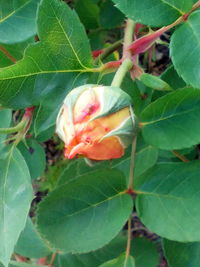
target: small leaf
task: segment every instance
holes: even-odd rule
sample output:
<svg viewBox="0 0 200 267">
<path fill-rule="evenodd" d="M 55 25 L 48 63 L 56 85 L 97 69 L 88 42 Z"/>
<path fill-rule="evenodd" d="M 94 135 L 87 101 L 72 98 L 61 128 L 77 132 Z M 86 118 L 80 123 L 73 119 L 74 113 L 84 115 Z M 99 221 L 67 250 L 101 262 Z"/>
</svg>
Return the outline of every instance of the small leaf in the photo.
<svg viewBox="0 0 200 267">
<path fill-rule="evenodd" d="M 27 220 L 26 225 L 23 231 L 22 231 L 15 247 L 15 253 L 19 254 L 25 257 L 32 258 L 41 258 L 46 256 L 50 254 L 51 252 L 50 248 L 48 248 L 46 243 L 44 242 L 35 228 L 35 227 L 30 218 L 28 216 Z"/>
<path fill-rule="evenodd" d="M 140 81 L 146 85 L 146 86 L 156 90 L 163 91 L 171 91 L 172 89 L 167 83 L 158 77 L 147 73 L 143 73 L 139 79 L 142 80 Z"/>
<path fill-rule="evenodd" d="M 69 8 L 67 4 L 58 0 L 42 0 L 39 6 L 38 15 L 38 31 L 40 42 L 29 46 L 25 52 L 24 58 L 16 64 L 4 69 L 0 72 L 0 103 L 4 106 L 19 108 L 38 104 L 41 99 L 46 93 L 42 85 L 38 84 L 41 80 L 51 78 L 52 73 L 83 72 L 90 70 L 92 59 L 88 40 L 84 29 L 75 12 Z"/>
<path fill-rule="evenodd" d="M 126 254 L 123 254 L 119 256 L 119 257 L 109 261 L 99 266 L 100 267 L 117 267 L 115 266 L 120 267 L 135 267 L 135 261 L 133 257 L 129 255 L 126 259 Z"/>
<path fill-rule="evenodd" d="M 175 0 L 145 0 L 141 1 L 135 0 L 113 0 L 117 7 L 128 17 L 136 21 L 137 22 L 142 23 L 146 25 L 157 26 L 155 27 L 167 25 L 175 21 L 179 17 L 190 10 L 194 1 L 190 0 L 185 1 L 179 0 L 173 1 Z"/>
<path fill-rule="evenodd" d="M 163 244 L 165 254 L 165 258 L 166 257 L 170 267 L 198 267 L 199 265 L 200 259 L 199 254 L 200 256 L 200 242 L 186 243 L 181 243 L 164 239 Z M 178 257 L 176 256 L 179 255 Z"/>
<path fill-rule="evenodd" d="M 113 239 L 119 232 L 130 215 L 132 208 L 132 201 L 130 196 L 125 193 L 126 184 L 124 176 L 119 171 L 100 170 L 84 175 L 78 177 L 80 178 L 75 179 L 51 192 L 39 206 L 37 223 L 39 231 L 49 241 L 53 247 L 66 252 L 74 252 L 72 253 L 87 252 L 97 249 L 103 246 Z M 52 236 L 52 230 L 54 234 Z"/>
<path fill-rule="evenodd" d="M 200 51 L 200 32 L 199 25 L 200 15 L 200 11 L 196 11 L 190 15 L 188 19 L 179 28 L 175 30 L 174 34 L 172 35 L 170 47 L 171 54 L 172 60 L 176 70 L 186 83 L 193 86 L 193 87 L 200 88 L 200 82 L 199 78 L 200 74 L 200 67 L 199 69 L 200 63 L 199 57 Z M 183 40 L 187 40 L 184 43 Z"/>
<path fill-rule="evenodd" d="M 33 139 L 31 140 L 27 140 L 26 142 L 26 146 L 24 143 L 20 143 L 18 146 L 18 148 L 20 151 L 26 162 L 29 169 L 30 175 L 31 175 L 31 179 L 35 179 L 42 175 L 45 169 L 46 163 L 46 158 L 44 148 L 38 143 L 34 140 Z"/>
<path fill-rule="evenodd" d="M 166 150 L 179 149 L 190 147 L 200 142 L 200 125 L 199 121 L 200 113 L 200 90 L 192 88 L 184 88 L 168 94 L 162 97 L 155 101 L 151 104 L 143 111 L 141 116 L 142 124 L 142 130 L 143 136 L 146 142 L 152 145 Z"/>
<path fill-rule="evenodd" d="M 200 216 L 198 212 L 200 205 L 198 200 L 200 196 L 200 180 L 198 179 L 200 170 L 200 164 L 198 160 L 190 163 L 164 163 L 158 164 L 146 172 L 135 181 L 135 189 L 138 195 L 136 199 L 136 206 L 139 216 L 142 221 L 150 230 L 165 238 L 182 242 L 191 242 L 200 240 L 200 233 L 199 224 Z"/>
<path fill-rule="evenodd" d="M 39 0 L 7 0 L 6 3 L 1 2 L 0 11 L 1 16 L 0 21 L 0 43 L 15 43 L 23 41 L 35 35 L 36 33 L 36 13 Z"/>
<path fill-rule="evenodd" d="M 18 150 L 11 146 L 5 155 L 5 157 L 0 160 L 0 214 L 1 219 L 0 222 L 0 237 L 1 241 L 0 254 L 0 262 L 7 266 L 14 248 L 19 236 L 25 225 L 32 198 L 32 187 L 30 181 L 30 176 L 27 165 Z"/>
</svg>

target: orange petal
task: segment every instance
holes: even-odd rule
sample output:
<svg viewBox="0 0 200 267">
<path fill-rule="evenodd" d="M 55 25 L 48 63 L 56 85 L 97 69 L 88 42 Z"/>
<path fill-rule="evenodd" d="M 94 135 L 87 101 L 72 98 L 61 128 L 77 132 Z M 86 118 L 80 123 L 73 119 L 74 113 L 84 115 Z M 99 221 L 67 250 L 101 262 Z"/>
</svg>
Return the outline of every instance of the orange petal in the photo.
<svg viewBox="0 0 200 267">
<path fill-rule="evenodd" d="M 72 159 L 74 157 L 78 154 L 82 155 L 90 159 L 97 160 L 107 160 L 122 157 L 124 153 L 124 149 L 117 137 L 110 137 L 99 143 L 89 144 L 87 144 L 81 143 L 74 147 L 68 155 L 67 154 L 68 159 Z"/>
</svg>

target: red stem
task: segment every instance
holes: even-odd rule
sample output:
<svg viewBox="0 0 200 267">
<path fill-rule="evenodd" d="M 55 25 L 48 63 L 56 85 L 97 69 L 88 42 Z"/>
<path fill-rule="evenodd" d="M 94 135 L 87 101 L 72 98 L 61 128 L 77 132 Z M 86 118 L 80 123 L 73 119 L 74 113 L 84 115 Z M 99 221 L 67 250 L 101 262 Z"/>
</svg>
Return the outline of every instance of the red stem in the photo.
<svg viewBox="0 0 200 267">
<path fill-rule="evenodd" d="M 6 57 L 7 55 L 7 59 L 8 57 L 14 64 L 18 61 L 4 48 L 1 44 L 0 48 L 0 52 L 1 50 Z"/>
</svg>

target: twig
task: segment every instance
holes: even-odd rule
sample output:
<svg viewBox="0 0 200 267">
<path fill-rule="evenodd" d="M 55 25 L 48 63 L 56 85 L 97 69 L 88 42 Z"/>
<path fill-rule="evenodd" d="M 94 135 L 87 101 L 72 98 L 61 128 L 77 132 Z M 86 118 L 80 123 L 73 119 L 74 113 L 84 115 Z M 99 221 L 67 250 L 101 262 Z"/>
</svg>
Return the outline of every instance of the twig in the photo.
<svg viewBox="0 0 200 267">
<path fill-rule="evenodd" d="M 102 49 L 102 53 L 100 53 L 99 57 L 95 59 L 94 63 L 96 64 L 97 63 L 100 61 L 104 60 L 106 57 L 119 48 L 122 44 L 122 40 L 119 40 L 117 41 L 106 48 Z"/>
<path fill-rule="evenodd" d="M 182 161 L 185 162 L 190 162 L 190 160 L 188 159 L 183 155 L 177 151 L 176 150 L 172 150 L 172 153 L 178 158 Z"/>
<path fill-rule="evenodd" d="M 13 63 L 16 63 L 18 61 L 4 48 L 1 44 L 0 49 L 0 51 L 2 51 L 6 57 L 10 59 Z"/>
<path fill-rule="evenodd" d="M 53 264 L 55 260 L 57 253 L 56 251 L 54 254 L 53 252 L 50 262 L 49 267 L 53 267 Z"/>
</svg>

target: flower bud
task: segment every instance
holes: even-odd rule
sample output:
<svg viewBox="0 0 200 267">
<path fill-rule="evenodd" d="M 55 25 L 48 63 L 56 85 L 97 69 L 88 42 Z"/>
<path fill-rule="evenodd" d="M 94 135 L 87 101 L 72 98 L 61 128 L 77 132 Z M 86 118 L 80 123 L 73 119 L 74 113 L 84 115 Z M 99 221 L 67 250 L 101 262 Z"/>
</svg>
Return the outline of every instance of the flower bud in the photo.
<svg viewBox="0 0 200 267">
<path fill-rule="evenodd" d="M 64 154 L 68 159 L 72 159 L 77 155 L 81 155 L 89 159 L 96 160 L 106 160 L 115 158 L 119 158 L 124 155 L 124 150 L 132 141 L 135 131 L 135 120 L 131 105 L 131 99 L 128 94 L 127 94 L 118 87 L 113 87 L 89 84 L 73 89 L 66 97 L 57 118 L 56 127 L 56 131 L 59 136 L 65 143 L 65 150 Z"/>
</svg>

